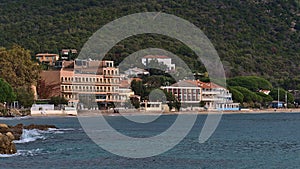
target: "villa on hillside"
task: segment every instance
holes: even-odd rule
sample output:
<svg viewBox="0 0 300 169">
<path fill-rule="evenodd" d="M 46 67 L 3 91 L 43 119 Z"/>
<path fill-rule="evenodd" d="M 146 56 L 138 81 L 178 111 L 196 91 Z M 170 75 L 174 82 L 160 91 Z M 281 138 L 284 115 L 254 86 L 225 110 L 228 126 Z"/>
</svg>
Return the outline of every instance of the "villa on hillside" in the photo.
<svg viewBox="0 0 300 169">
<path fill-rule="evenodd" d="M 146 66 L 147 67 L 150 61 L 155 60 L 159 63 L 162 63 L 167 66 L 167 71 L 171 71 L 175 70 L 175 64 L 172 64 L 172 58 L 171 58 L 167 56 L 153 55 L 147 55 L 143 57 L 142 60 L 142 64 Z"/>
<path fill-rule="evenodd" d="M 133 77 L 143 76 L 145 75 L 149 75 L 149 72 L 143 69 L 136 67 L 132 68 L 131 68 L 125 71 L 124 70 L 125 75 Z"/>
<path fill-rule="evenodd" d="M 54 66 L 55 62 L 59 60 L 59 55 L 57 54 L 43 53 L 40 53 L 36 54 L 36 61 L 37 59 L 40 63 L 52 66 Z"/>
</svg>

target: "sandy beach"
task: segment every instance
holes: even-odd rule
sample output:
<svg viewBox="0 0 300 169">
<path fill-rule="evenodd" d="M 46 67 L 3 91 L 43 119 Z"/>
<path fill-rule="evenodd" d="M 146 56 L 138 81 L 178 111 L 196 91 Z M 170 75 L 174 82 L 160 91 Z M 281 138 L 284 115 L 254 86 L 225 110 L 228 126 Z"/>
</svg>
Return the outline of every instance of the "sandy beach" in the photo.
<svg viewBox="0 0 300 169">
<path fill-rule="evenodd" d="M 232 111 L 189 111 L 169 112 L 165 112 L 149 111 L 145 111 L 131 110 L 121 111 L 118 113 L 113 113 L 112 111 L 108 111 L 84 110 L 78 111 L 78 116 L 97 116 L 101 114 L 101 115 L 106 116 L 123 116 L 142 115 L 168 115 L 187 114 L 197 114 L 201 115 L 214 114 L 258 114 L 277 113 L 300 113 L 300 109 L 246 109 L 248 110 Z"/>
</svg>

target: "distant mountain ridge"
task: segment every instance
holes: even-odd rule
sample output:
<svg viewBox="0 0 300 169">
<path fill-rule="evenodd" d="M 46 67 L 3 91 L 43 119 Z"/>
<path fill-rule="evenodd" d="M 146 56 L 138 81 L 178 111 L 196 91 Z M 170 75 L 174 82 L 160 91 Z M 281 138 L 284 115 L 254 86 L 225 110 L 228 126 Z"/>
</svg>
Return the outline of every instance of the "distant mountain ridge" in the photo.
<svg viewBox="0 0 300 169">
<path fill-rule="evenodd" d="M 287 88 L 300 88 L 300 6 L 297 0 L 267 0 L 257 1 L 253 0 L 235 1 L 227 0 L 205 1 L 172 1 L 162 0 L 158 1 L 150 0 L 143 1 L 139 0 L 123 1 L 119 0 L 115 1 L 105 0 L 100 1 L 94 0 L 85 0 L 81 1 L 73 0 L 40 1 L 28 0 L 1 0 L 0 5 L 0 46 L 8 47 L 15 43 L 31 50 L 33 54 L 40 52 L 51 52 L 58 53 L 61 48 L 73 48 L 80 49 L 90 36 L 103 25 L 122 16 L 139 12 L 159 11 L 176 15 L 189 21 L 202 29 L 215 46 L 223 62 L 228 78 L 240 75 L 255 75 L 264 77 L 271 81 Z M 195 54 L 185 46 L 178 42 L 168 38 L 152 35 L 148 36 L 140 36 L 122 41 L 118 46 L 111 50 L 107 57 L 118 62 L 129 54 L 146 47 L 153 47 L 164 48 L 180 56 L 196 71 L 203 71 L 203 66 L 195 61 Z"/>
</svg>

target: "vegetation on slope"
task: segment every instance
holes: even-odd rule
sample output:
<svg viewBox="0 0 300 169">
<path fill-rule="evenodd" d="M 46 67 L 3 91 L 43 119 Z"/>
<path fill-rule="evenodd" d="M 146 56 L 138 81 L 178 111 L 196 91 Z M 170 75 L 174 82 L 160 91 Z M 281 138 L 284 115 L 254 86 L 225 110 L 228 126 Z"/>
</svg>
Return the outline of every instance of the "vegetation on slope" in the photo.
<svg viewBox="0 0 300 169">
<path fill-rule="evenodd" d="M 300 88 L 300 32 L 299 3 L 294 0 L 256 1 L 252 0 L 240 1 L 223 0 L 209 1 L 189 1 L 177 0 L 170 1 L 162 0 L 158 1 L 150 0 L 143 1 L 139 0 L 124 1 L 96 0 L 85 0 L 81 1 L 73 0 L 40 1 L 28 0 L 1 0 L 0 5 L 0 46 L 9 47 L 15 43 L 30 50 L 32 55 L 39 52 L 51 52 L 58 53 L 61 48 L 73 48 L 80 49 L 90 36 L 103 25 L 122 16 L 139 12 L 160 11 L 176 15 L 189 21 L 202 29 L 215 46 L 224 64 L 228 77 L 252 75 L 265 77 L 277 86 L 281 86 L 287 89 Z M 123 58 L 136 51 L 150 47 L 163 48 L 178 55 L 195 71 L 201 72 L 205 68 L 195 61 L 196 57 L 192 51 L 180 42 L 163 36 L 153 35 L 142 35 L 126 39 L 111 50 L 107 57 L 120 62 Z"/>
</svg>

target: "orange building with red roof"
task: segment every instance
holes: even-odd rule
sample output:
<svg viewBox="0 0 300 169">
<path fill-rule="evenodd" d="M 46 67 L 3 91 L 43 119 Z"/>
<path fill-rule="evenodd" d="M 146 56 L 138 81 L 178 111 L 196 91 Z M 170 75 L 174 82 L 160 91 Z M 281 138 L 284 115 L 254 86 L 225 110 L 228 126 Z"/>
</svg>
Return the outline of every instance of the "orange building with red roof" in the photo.
<svg viewBox="0 0 300 169">
<path fill-rule="evenodd" d="M 126 91 L 122 90 L 121 96 L 119 88 L 122 83 L 120 82 L 119 69 L 115 67 L 113 61 L 87 61 L 77 60 L 75 61 L 62 61 L 59 70 L 55 71 L 46 71 L 42 72 L 41 78 L 46 82 L 46 85 L 56 84 L 55 89 L 48 94 L 48 98 L 52 96 L 62 96 L 70 101 L 68 102 L 74 104 L 72 105 L 77 105 L 78 102 L 80 102 L 81 98 L 94 98 L 93 102 L 97 105 L 92 105 L 94 109 L 103 108 L 107 107 L 110 103 L 125 102 L 128 98 L 125 92 L 132 92 L 127 90 Z"/>
</svg>

